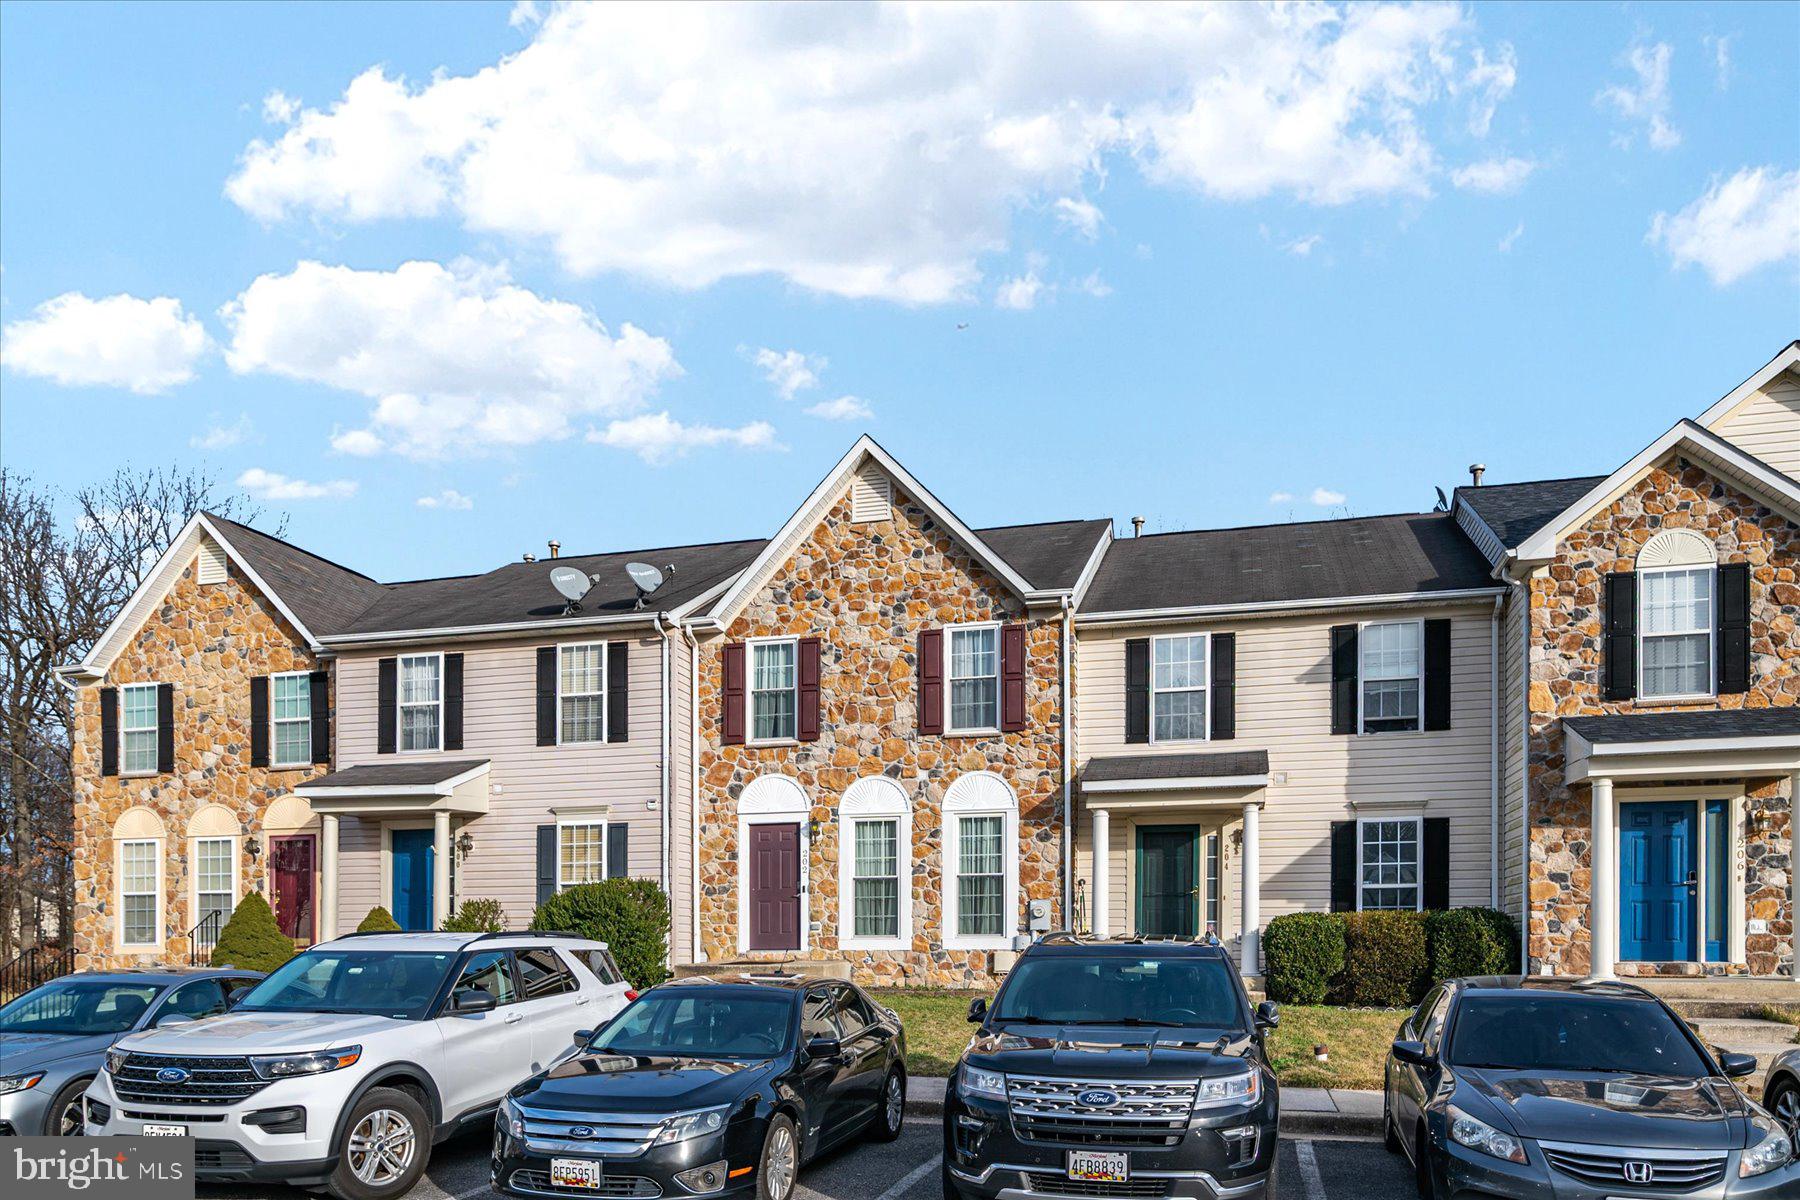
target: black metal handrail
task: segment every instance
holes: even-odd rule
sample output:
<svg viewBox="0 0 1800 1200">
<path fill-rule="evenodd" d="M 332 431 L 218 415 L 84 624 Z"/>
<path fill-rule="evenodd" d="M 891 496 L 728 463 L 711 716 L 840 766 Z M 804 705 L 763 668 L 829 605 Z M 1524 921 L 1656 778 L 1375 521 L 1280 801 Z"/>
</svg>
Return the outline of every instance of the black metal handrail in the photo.
<svg viewBox="0 0 1800 1200">
<path fill-rule="evenodd" d="M 188 932 L 189 952 L 188 962 L 190 966 L 206 966 L 211 964 L 212 953 L 218 942 L 224 918 L 223 912 L 215 910 L 203 918 Z"/>
<path fill-rule="evenodd" d="M 72 947 L 40 945 L 28 949 L 0 968 L 0 1000 L 8 1000 L 48 981 L 70 973 L 74 970 L 74 952 Z"/>
</svg>

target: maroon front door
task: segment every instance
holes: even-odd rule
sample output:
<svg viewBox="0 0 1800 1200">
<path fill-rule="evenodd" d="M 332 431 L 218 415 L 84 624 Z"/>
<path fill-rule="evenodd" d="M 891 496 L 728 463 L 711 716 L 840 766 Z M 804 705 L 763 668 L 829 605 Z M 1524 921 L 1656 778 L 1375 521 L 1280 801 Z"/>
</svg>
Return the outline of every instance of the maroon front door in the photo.
<svg viewBox="0 0 1800 1200">
<path fill-rule="evenodd" d="M 271 869 L 274 877 L 274 910 L 279 928 L 288 937 L 311 942 L 315 936 L 314 871 L 316 842 L 312 834 L 270 838 Z"/>
<path fill-rule="evenodd" d="M 799 950 L 800 891 L 799 826 L 795 824 L 754 824 L 749 826 L 749 949 L 754 950 Z"/>
</svg>

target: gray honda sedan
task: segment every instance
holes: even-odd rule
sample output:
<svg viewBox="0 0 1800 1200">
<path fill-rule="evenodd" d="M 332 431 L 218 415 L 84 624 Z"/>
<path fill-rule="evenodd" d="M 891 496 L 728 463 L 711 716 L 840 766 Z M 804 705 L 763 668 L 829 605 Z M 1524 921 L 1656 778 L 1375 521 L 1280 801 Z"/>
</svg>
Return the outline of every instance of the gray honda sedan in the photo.
<svg viewBox="0 0 1800 1200">
<path fill-rule="evenodd" d="M 87 972 L 61 977 L 25 993 L 0 1008 L 0 1135 L 77 1135 L 83 1131 L 82 1095 L 101 1067 L 106 1050 L 121 1037 L 138 1030 L 218 1015 L 229 1007 L 231 992 L 260 980 L 260 973 L 235 969 L 175 969 Z"/>
</svg>

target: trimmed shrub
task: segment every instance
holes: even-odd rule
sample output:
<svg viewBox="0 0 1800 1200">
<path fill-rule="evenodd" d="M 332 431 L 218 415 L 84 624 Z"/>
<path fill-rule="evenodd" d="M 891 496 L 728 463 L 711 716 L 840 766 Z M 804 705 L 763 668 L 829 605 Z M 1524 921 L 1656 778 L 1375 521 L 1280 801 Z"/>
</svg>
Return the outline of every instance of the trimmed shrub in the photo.
<svg viewBox="0 0 1800 1200">
<path fill-rule="evenodd" d="M 377 905 L 369 911 L 357 928 L 358 933 L 379 932 L 397 932 L 402 929 L 385 907 Z"/>
<path fill-rule="evenodd" d="M 1430 961 L 1427 948 L 1424 914 L 1415 912 L 1372 911 L 1340 914 L 1345 936 L 1344 969 L 1334 983 L 1330 998 L 1333 1003 L 1367 1007 L 1399 1007 L 1416 1005 L 1430 985 Z"/>
<path fill-rule="evenodd" d="M 1346 949 L 1344 925 L 1339 914 L 1302 912 L 1279 916 L 1270 921 L 1263 936 L 1262 945 L 1265 961 L 1265 987 L 1269 999 L 1288 1004 L 1319 1004 L 1325 1002 L 1332 980 L 1343 971 Z"/>
<path fill-rule="evenodd" d="M 209 959 L 213 966 L 229 966 L 269 973 L 295 955 L 294 942 L 282 933 L 267 900 L 259 892 L 251 892 L 240 901 L 222 929 Z"/>
<path fill-rule="evenodd" d="M 550 897 L 535 912 L 530 926 L 534 930 L 565 930 L 606 942 L 623 975 L 640 991 L 666 979 L 664 966 L 670 928 L 670 912 L 667 897 L 654 881 L 630 878 L 615 878 L 596 883 L 577 885 Z"/>
<path fill-rule="evenodd" d="M 498 900 L 489 898 L 475 898 L 463 901 L 453 915 L 446 920 L 443 926 L 444 931 L 470 933 L 503 932 L 507 929 L 503 905 Z"/>
<path fill-rule="evenodd" d="M 1428 913 L 1425 925 L 1432 983 L 1458 977 L 1516 974 L 1518 970 L 1519 936 L 1516 921 L 1509 915 L 1494 909 L 1471 907 Z"/>
</svg>

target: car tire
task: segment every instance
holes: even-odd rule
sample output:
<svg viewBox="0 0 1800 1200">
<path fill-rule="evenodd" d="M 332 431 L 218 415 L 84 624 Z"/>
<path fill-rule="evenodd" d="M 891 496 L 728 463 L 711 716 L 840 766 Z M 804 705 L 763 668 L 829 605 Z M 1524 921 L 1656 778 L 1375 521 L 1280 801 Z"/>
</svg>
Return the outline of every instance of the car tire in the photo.
<svg viewBox="0 0 1800 1200">
<path fill-rule="evenodd" d="M 1399 1155 L 1404 1155 L 1404 1146 L 1393 1124 L 1391 1112 L 1391 1104 L 1388 1098 L 1384 1093 L 1383 1127 L 1385 1148 L 1390 1154 Z"/>
<path fill-rule="evenodd" d="M 1784 1080 L 1770 1088 L 1764 1099 L 1764 1106 L 1782 1122 L 1790 1136 L 1800 1138 L 1800 1085 Z"/>
<path fill-rule="evenodd" d="M 883 1082 L 877 1113 L 870 1124 L 866 1137 L 870 1141 L 880 1143 L 893 1142 L 899 1138 L 904 1127 L 906 1081 L 903 1072 L 895 1067 Z"/>
<path fill-rule="evenodd" d="M 1421 1124 L 1415 1139 L 1415 1182 L 1420 1200 L 1437 1200 L 1437 1192 L 1429 1156 L 1429 1141 L 1426 1129 Z"/>
<path fill-rule="evenodd" d="M 342 1200 L 394 1200 L 415 1186 L 429 1162 L 433 1132 L 430 1120 L 421 1103 L 407 1092 L 394 1088 L 374 1087 L 356 1100 L 344 1122 L 344 1134 L 337 1148 L 339 1161 L 327 1182 L 329 1192 Z"/>
<path fill-rule="evenodd" d="M 71 1081 L 58 1091 L 46 1111 L 44 1133 L 48 1136 L 82 1136 L 85 1131 L 84 1095 L 93 1077 L 83 1077 Z M 72 1127 L 67 1123 L 72 1111 L 73 1120 Z"/>
<path fill-rule="evenodd" d="M 756 1194 L 757 1200 L 790 1200 L 795 1190 L 800 1162 L 800 1149 L 797 1128 L 792 1119 L 783 1114 L 777 1114 L 770 1119 L 758 1165 Z"/>
</svg>

